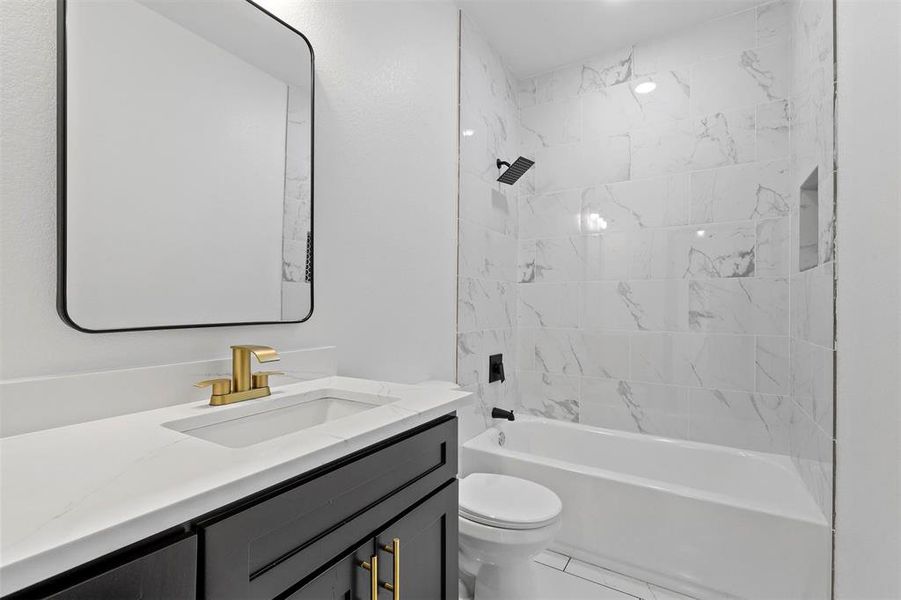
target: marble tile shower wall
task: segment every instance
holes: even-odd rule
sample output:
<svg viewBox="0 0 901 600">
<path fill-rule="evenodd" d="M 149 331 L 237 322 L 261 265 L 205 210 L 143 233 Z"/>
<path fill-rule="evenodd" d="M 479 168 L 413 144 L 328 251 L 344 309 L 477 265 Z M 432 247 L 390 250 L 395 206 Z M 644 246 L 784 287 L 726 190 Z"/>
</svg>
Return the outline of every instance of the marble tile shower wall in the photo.
<svg viewBox="0 0 901 600">
<path fill-rule="evenodd" d="M 678 35 L 643 43 L 520 81 L 512 81 L 501 59 L 464 15 L 461 27 L 461 110 L 458 381 L 478 398 L 462 437 L 468 437 L 487 426 L 486 409 L 497 404 L 563 420 L 790 455 L 826 515 L 831 514 L 833 255 L 832 20 L 829 0 L 780 0 L 712 21 Z M 819 175 L 818 266 L 802 272 L 799 267 L 800 187 L 815 166 Z M 496 184 L 495 157 L 534 157 L 538 164 L 513 189 Z M 506 384 L 487 384 L 487 356 L 504 352 L 508 378 Z M 652 95 L 635 94 L 634 85 L 650 78 L 658 85 Z"/>
<path fill-rule="evenodd" d="M 834 206 L 835 161 L 834 156 L 834 67 L 833 4 L 828 0 L 791 0 L 774 7 L 788 15 L 790 27 L 792 77 L 790 85 L 791 147 L 791 182 L 794 190 L 800 188 L 816 172 L 818 205 L 811 208 L 806 197 L 792 204 L 790 243 L 793 253 L 790 265 L 790 392 L 801 412 L 792 422 L 790 453 L 806 485 L 826 515 L 832 516 L 833 465 L 834 373 L 835 346 L 834 339 L 834 233 L 835 229 Z M 800 231 L 803 213 L 812 209 L 816 221 L 813 226 L 818 234 L 811 248 L 802 243 Z M 801 270 L 801 263 L 812 267 Z"/>
<path fill-rule="evenodd" d="M 533 413 L 595 425 L 787 454 L 795 453 L 799 425 L 807 416 L 792 396 L 791 251 L 792 213 L 797 204 L 790 133 L 792 74 L 792 7 L 785 3 L 772 3 L 706 23 L 677 35 L 640 44 L 517 82 L 524 154 L 536 157 L 534 193 L 520 197 L 517 323 L 519 406 Z M 634 85 L 652 79 L 658 86 L 651 95 L 636 94 Z"/>
<path fill-rule="evenodd" d="M 517 273 L 517 196 L 521 188 L 532 185 L 530 175 L 524 176 L 514 187 L 497 183 L 496 158 L 511 161 L 520 154 L 519 115 L 513 82 L 500 57 L 468 19 L 461 16 L 460 88 L 460 169 L 458 239 L 458 288 L 457 383 L 475 394 L 476 402 L 461 414 L 461 437 L 466 439 L 484 430 L 489 421 L 488 414 L 492 406 L 513 407 L 516 387 L 515 356 Z M 499 353 L 504 355 L 506 381 L 488 384 L 488 356 Z"/>
</svg>

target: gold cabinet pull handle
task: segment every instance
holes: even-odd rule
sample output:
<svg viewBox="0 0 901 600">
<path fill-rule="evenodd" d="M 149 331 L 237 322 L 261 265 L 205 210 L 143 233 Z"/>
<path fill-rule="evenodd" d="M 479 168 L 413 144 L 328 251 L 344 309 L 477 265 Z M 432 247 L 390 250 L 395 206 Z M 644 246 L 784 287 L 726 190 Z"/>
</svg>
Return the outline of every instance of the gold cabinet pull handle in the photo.
<svg viewBox="0 0 901 600">
<path fill-rule="evenodd" d="M 393 600 L 400 600 L 400 538 L 393 538 L 391 545 L 382 545 L 381 549 L 393 555 L 393 579 L 392 583 L 386 582 L 382 584 L 385 589 L 393 593 Z"/>
<path fill-rule="evenodd" d="M 371 600 L 378 600 L 379 585 L 378 576 L 378 555 L 373 555 L 368 562 L 364 561 L 359 563 L 360 567 L 370 572 L 370 596 Z"/>
</svg>

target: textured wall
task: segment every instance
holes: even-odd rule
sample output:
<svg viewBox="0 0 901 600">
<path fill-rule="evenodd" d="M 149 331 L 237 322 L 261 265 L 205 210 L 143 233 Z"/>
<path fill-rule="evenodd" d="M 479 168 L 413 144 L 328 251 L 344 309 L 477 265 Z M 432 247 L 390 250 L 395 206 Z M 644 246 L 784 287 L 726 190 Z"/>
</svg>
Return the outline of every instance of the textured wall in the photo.
<svg viewBox="0 0 901 600">
<path fill-rule="evenodd" d="M 0 376 L 4 379 L 224 357 L 230 342 L 259 342 L 285 349 L 337 344 L 342 373 L 403 381 L 454 377 L 454 314 L 456 146 L 456 10 L 447 2 L 306 3 L 272 0 L 263 3 L 309 37 L 316 54 L 316 309 L 307 324 L 97 335 L 82 334 L 65 326 L 55 314 L 56 75 L 55 1 L 3 0 L 0 4 L 0 59 L 3 81 L 0 103 L 3 160 L 0 181 L 0 259 L 3 277 L 0 298 Z"/>
</svg>

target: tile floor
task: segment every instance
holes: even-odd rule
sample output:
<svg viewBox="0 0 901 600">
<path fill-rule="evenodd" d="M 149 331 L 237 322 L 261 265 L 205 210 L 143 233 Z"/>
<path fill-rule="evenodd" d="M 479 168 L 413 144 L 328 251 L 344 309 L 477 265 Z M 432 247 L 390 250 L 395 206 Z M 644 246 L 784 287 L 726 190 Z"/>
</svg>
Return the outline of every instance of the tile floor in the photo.
<svg viewBox="0 0 901 600">
<path fill-rule="evenodd" d="M 690 597 L 628 576 L 587 563 L 553 551 L 544 551 L 536 557 L 536 587 L 539 593 L 539 600 L 605 600 L 609 599 L 622 600 L 692 600 Z"/>
<path fill-rule="evenodd" d="M 594 565 L 577 560 L 565 555 L 546 550 L 535 558 L 534 570 L 536 594 L 536 600 L 637 600 L 693 600 L 689 597 Z"/>
</svg>

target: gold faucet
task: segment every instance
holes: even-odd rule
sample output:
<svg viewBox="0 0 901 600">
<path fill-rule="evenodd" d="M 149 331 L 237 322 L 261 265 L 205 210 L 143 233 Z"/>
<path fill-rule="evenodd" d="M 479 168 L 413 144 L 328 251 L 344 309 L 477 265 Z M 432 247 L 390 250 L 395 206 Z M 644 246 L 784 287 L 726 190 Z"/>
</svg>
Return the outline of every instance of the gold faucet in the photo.
<svg viewBox="0 0 901 600">
<path fill-rule="evenodd" d="M 269 376 L 284 374 L 278 371 L 267 371 L 251 372 L 251 353 L 261 363 L 270 362 L 280 360 L 276 350 L 270 347 L 258 345 L 232 345 L 232 378 L 219 378 L 206 380 L 196 383 L 194 387 L 212 387 L 210 406 L 217 406 L 230 404 L 246 400 L 264 397 L 270 395 L 270 389 L 268 383 Z"/>
</svg>

